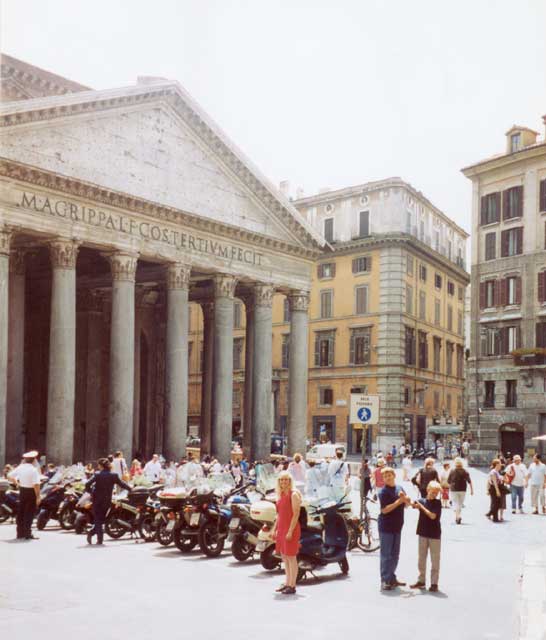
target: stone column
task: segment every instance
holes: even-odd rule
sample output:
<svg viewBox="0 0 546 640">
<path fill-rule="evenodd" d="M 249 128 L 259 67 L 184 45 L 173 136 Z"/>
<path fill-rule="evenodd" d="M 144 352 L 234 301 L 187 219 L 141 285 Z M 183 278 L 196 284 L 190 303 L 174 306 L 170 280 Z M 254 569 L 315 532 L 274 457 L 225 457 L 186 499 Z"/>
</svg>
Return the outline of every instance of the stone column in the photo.
<svg viewBox="0 0 546 640">
<path fill-rule="evenodd" d="M 269 458 L 271 451 L 271 430 L 272 424 L 271 405 L 272 383 L 272 302 L 274 290 L 273 286 L 265 284 L 256 284 L 254 288 L 254 352 L 252 376 L 253 380 L 252 391 L 252 421 L 251 460 L 263 460 Z"/>
<path fill-rule="evenodd" d="M 232 276 L 218 273 L 214 278 L 214 291 L 215 295 L 214 312 L 214 357 L 213 388 L 214 394 L 212 418 L 212 454 L 222 463 L 228 462 L 231 454 L 233 383 L 233 331 L 234 309 L 234 292 L 237 280 Z"/>
<path fill-rule="evenodd" d="M 308 369 L 308 319 L 309 291 L 294 291 L 289 294 L 290 316 L 289 362 L 288 409 L 287 447 L 289 456 L 297 452 L 305 454 L 307 433 L 307 391 Z"/>
<path fill-rule="evenodd" d="M 252 449 L 252 408 L 253 374 L 254 342 L 254 303 L 253 296 L 249 295 L 243 299 L 245 306 L 246 315 L 245 336 L 245 369 L 244 392 L 243 417 L 243 445 L 244 453 L 249 456 Z"/>
<path fill-rule="evenodd" d="M 177 460 L 186 453 L 187 422 L 188 406 L 188 345 L 189 313 L 188 292 L 191 269 L 187 264 L 175 263 L 167 266 L 166 273 L 167 299 L 166 371 L 166 417 L 164 439 L 164 454 L 167 460 Z"/>
<path fill-rule="evenodd" d="M 91 291 L 88 298 L 87 315 L 87 369 L 86 404 L 86 423 L 85 460 L 94 460 L 107 452 L 101 450 L 101 436 L 100 431 L 103 418 L 102 411 L 103 407 L 101 395 L 101 389 L 103 384 L 102 363 L 102 350 L 104 333 L 103 316 L 103 294 L 98 291 Z"/>
<path fill-rule="evenodd" d="M 50 242 L 50 252 L 52 271 L 51 311 L 50 330 L 46 449 L 48 461 L 58 464 L 69 464 L 73 463 L 74 445 L 75 372 L 76 348 L 76 264 L 78 248 L 76 243 L 71 240 L 60 239 Z"/>
<path fill-rule="evenodd" d="M 201 456 L 206 455 L 210 455 L 212 444 L 211 440 L 212 434 L 212 399 L 213 379 L 214 357 L 214 302 L 201 303 L 203 315 L 203 359 L 201 377 L 201 402 L 200 425 L 200 444 Z"/>
<path fill-rule="evenodd" d="M 126 459 L 131 459 L 133 446 L 134 378 L 135 303 L 135 280 L 138 258 L 136 254 L 119 252 L 109 256 L 113 280 L 112 287 L 110 358 L 109 421 L 109 453 L 122 450 Z"/>
<path fill-rule="evenodd" d="M 6 413 L 7 391 L 8 349 L 9 291 L 9 264 L 11 232 L 4 227 L 0 227 L 0 463 L 3 467 L 6 461 Z"/>
<path fill-rule="evenodd" d="M 18 250 L 11 253 L 10 260 L 8 347 L 7 392 L 6 423 L 6 458 L 10 461 L 18 460 L 25 447 L 23 428 L 24 359 L 25 300 L 25 250 Z"/>
</svg>

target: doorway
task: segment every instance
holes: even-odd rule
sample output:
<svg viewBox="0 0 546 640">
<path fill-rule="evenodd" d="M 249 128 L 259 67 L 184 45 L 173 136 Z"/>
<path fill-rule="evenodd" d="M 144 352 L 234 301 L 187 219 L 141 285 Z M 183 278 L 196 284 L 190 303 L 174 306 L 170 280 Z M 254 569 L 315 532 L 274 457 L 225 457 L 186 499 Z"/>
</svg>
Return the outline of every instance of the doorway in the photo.
<svg viewBox="0 0 546 640">
<path fill-rule="evenodd" d="M 500 448 L 503 455 L 510 453 L 511 455 L 518 454 L 523 457 L 524 451 L 524 430 L 523 425 L 516 423 L 508 423 L 500 426 Z"/>
<path fill-rule="evenodd" d="M 313 416 L 313 438 L 316 443 L 329 443 L 327 442 L 336 443 L 336 420 L 335 416 Z"/>
</svg>

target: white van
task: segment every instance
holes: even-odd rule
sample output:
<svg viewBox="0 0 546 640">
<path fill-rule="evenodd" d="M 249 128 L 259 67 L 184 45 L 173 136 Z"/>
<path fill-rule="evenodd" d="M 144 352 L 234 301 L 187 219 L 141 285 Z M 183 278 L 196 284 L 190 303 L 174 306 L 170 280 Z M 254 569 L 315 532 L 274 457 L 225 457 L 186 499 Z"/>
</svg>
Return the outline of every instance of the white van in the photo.
<svg viewBox="0 0 546 640">
<path fill-rule="evenodd" d="M 336 457 L 336 451 L 339 449 L 343 451 L 343 460 L 346 456 L 346 443 L 337 443 L 333 444 L 329 444 L 318 444 L 313 446 L 306 454 L 306 460 L 326 460 L 328 461 Z"/>
</svg>

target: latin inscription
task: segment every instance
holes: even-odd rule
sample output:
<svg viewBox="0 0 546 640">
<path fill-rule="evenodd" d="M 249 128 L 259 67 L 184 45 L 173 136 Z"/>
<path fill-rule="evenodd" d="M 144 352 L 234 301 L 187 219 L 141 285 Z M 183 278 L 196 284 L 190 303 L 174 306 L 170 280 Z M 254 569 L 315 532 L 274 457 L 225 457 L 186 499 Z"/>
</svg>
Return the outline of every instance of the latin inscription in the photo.
<svg viewBox="0 0 546 640">
<path fill-rule="evenodd" d="M 65 200 L 56 200 L 34 194 L 23 192 L 19 206 L 47 215 L 106 229 L 116 232 L 138 237 L 142 239 L 164 243 L 179 249 L 208 254 L 227 260 L 236 261 L 261 267 L 263 254 L 257 252 L 253 250 L 234 246 L 170 228 L 152 222 L 138 221 L 121 214 L 112 213 L 78 204 Z"/>
</svg>

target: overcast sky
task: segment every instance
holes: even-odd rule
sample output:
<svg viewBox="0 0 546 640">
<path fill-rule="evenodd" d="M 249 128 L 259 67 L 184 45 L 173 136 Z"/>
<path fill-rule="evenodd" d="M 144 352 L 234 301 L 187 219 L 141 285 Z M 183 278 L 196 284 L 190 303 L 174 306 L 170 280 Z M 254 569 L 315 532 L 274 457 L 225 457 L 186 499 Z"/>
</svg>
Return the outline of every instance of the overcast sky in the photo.
<svg viewBox="0 0 546 640">
<path fill-rule="evenodd" d="M 546 0 L 285 0 L 2 0 L 2 50 L 9 54 L 95 88 L 109 88 L 135 82 L 137 75 L 155 75 L 178 80 L 275 184 L 286 178 L 309 194 L 323 187 L 337 188 L 398 175 L 417 188 L 468 231 L 471 187 L 459 168 L 504 150 L 504 133 L 516 122 L 545 133 L 541 118 L 546 112 Z"/>
</svg>

